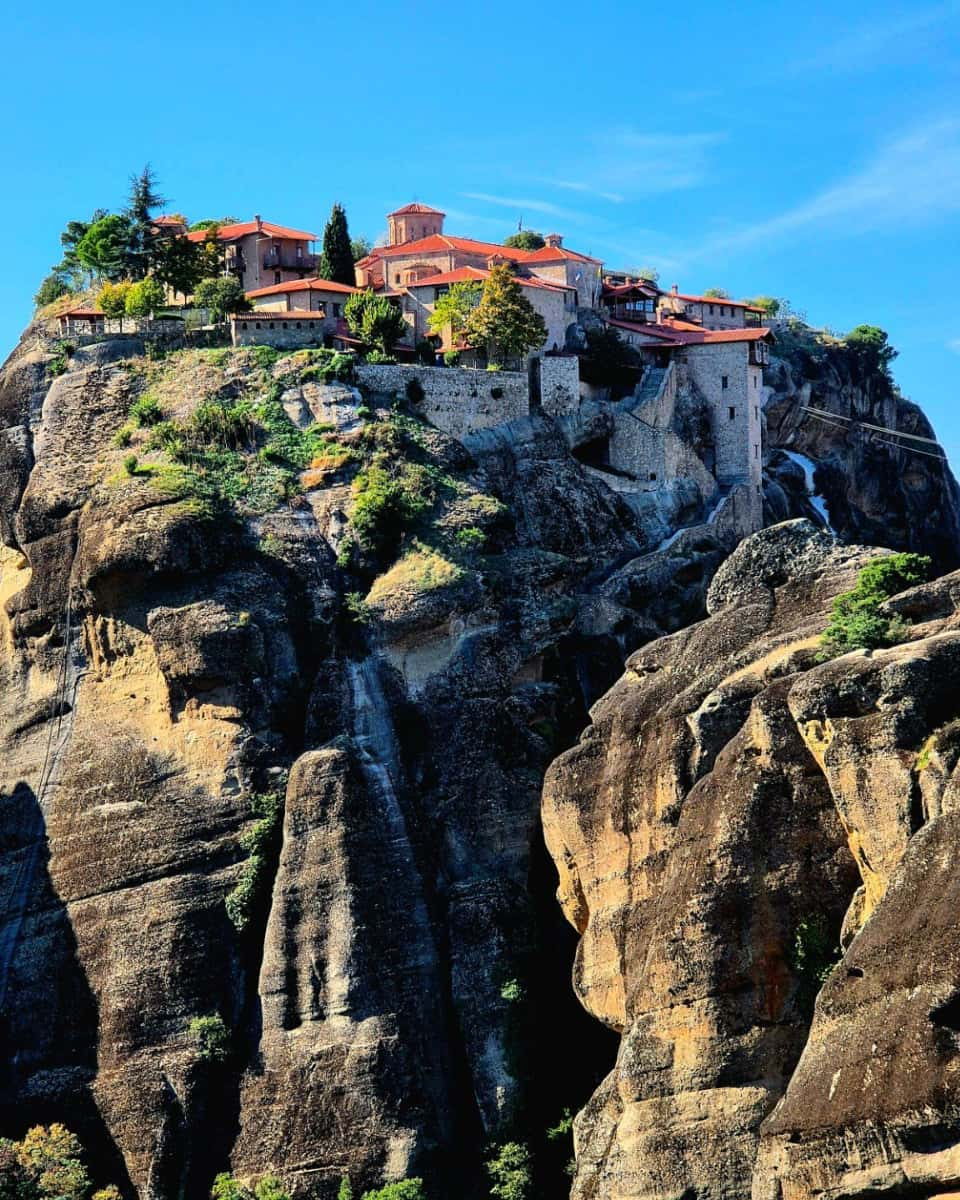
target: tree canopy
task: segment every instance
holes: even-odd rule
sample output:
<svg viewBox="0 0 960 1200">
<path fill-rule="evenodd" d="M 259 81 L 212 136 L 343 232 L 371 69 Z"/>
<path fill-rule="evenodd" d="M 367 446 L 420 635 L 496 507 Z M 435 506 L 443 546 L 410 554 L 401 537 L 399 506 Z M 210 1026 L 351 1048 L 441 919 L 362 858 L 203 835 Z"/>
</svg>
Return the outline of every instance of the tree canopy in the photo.
<svg viewBox="0 0 960 1200">
<path fill-rule="evenodd" d="M 358 235 L 350 238 L 351 252 L 354 262 L 356 262 L 365 257 L 371 252 L 373 245 L 370 239 L 363 235 Z"/>
<path fill-rule="evenodd" d="M 542 248 L 545 244 L 545 239 L 537 230 L 521 230 L 505 239 L 502 245 L 512 248 L 533 251 Z"/>
<path fill-rule="evenodd" d="M 198 244 L 184 237 L 178 236 L 166 239 L 161 248 L 155 270 L 156 277 L 175 292 L 185 296 L 192 294 L 201 278 L 215 274 L 222 262 L 220 247 L 216 243 L 212 256 L 215 261 L 205 262 L 206 243 Z"/>
<path fill-rule="evenodd" d="M 194 302 L 198 307 L 207 309 L 212 323 L 216 324 L 221 322 L 230 314 L 249 311 L 251 306 L 244 293 L 240 283 L 234 276 L 220 276 L 212 278 L 204 278 L 197 285 L 194 295 Z"/>
<path fill-rule="evenodd" d="M 164 199 L 157 190 L 157 177 L 148 163 L 139 173 L 131 177 L 127 203 L 123 213 L 129 223 L 129 244 L 127 254 L 127 274 L 135 280 L 143 279 L 156 264 L 162 237 L 154 223 L 154 210 L 164 204 Z"/>
<path fill-rule="evenodd" d="M 75 255 L 81 267 L 100 280 L 116 280 L 128 275 L 128 259 L 131 236 L 130 222 L 126 216 L 118 214 L 108 214 L 90 225 L 76 244 Z"/>
<path fill-rule="evenodd" d="M 335 203 L 323 233 L 322 253 L 318 272 L 321 278 L 347 285 L 353 285 L 355 281 L 354 257 L 344 209 L 339 203 Z"/>
<path fill-rule="evenodd" d="M 888 334 L 879 327 L 871 325 L 859 325 L 845 335 L 844 342 L 853 354 L 859 365 L 866 371 L 879 371 L 888 376 L 890 364 L 899 354 L 889 343 Z"/>
<path fill-rule="evenodd" d="M 34 306 L 38 309 L 44 307 L 72 291 L 62 274 L 54 270 L 44 278 L 33 298 Z"/>
<path fill-rule="evenodd" d="M 725 289 L 718 287 L 712 287 L 707 289 L 703 292 L 703 296 L 707 298 L 718 299 L 730 299 L 730 293 Z"/>
<path fill-rule="evenodd" d="M 774 317 L 779 313 L 781 305 L 780 299 L 775 297 L 762 295 L 751 299 L 747 302 L 755 308 L 761 309 L 768 317 Z"/>
<path fill-rule="evenodd" d="M 0 1138 L 0 1196 L 5 1200 L 83 1200 L 89 1191 L 91 1180 L 81 1159 L 82 1148 L 78 1138 L 61 1124 L 55 1123 L 48 1127 L 38 1126 L 31 1128 L 19 1143 Z"/>
<path fill-rule="evenodd" d="M 452 342 L 457 343 L 465 330 L 470 316 L 481 300 L 483 287 L 480 281 L 452 283 L 448 290 L 436 299 L 428 321 L 430 332 L 440 334 L 449 325 Z"/>
<path fill-rule="evenodd" d="M 484 283 L 481 299 L 469 315 L 465 329 L 466 336 L 475 345 L 485 346 L 492 363 L 500 363 L 504 357 L 522 357 L 525 353 L 542 345 L 547 338 L 547 329 L 543 320 L 523 294 L 520 287 L 510 269 L 505 263 L 492 267 Z"/>
<path fill-rule="evenodd" d="M 406 323 L 399 307 L 384 296 L 377 296 L 369 289 L 351 295 L 344 305 L 344 317 L 352 333 L 364 343 L 375 347 L 384 355 L 388 355 L 406 331 Z"/>
<path fill-rule="evenodd" d="M 158 279 L 152 276 L 148 277 L 133 284 L 126 293 L 125 302 L 125 311 L 128 316 L 139 317 L 151 316 L 164 305 L 166 298 L 165 289 Z"/>
</svg>

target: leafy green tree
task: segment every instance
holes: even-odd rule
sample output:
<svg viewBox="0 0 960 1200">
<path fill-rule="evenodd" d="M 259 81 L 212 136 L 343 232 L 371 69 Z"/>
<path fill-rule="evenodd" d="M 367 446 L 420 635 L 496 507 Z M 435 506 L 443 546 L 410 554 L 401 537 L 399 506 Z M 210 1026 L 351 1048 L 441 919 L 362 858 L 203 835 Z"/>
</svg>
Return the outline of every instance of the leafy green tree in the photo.
<svg viewBox="0 0 960 1200">
<path fill-rule="evenodd" d="M 38 1200 L 39 1191 L 35 1182 L 20 1159 L 18 1144 L 8 1139 L 0 1139 L 0 1200 Z"/>
<path fill-rule="evenodd" d="M 122 1194 L 115 1184 L 111 1184 L 99 1189 L 93 1193 L 91 1200 L 122 1200 Z"/>
<path fill-rule="evenodd" d="M 373 245 L 368 237 L 361 235 L 350 238 L 352 259 L 356 262 L 365 257 L 371 252 Z"/>
<path fill-rule="evenodd" d="M 545 246 L 545 239 L 540 233 L 534 230 L 522 230 L 504 239 L 503 245 L 511 248 L 532 251 L 537 250 Z"/>
<path fill-rule="evenodd" d="M 131 236 L 130 222 L 125 215 L 110 214 L 91 224 L 75 246 L 76 258 L 81 267 L 100 280 L 117 280 L 127 275 Z"/>
<path fill-rule="evenodd" d="M 55 1123 L 48 1127 L 38 1126 L 31 1128 L 19 1144 L 18 1156 L 27 1173 L 36 1185 L 40 1195 L 54 1200 L 83 1200 L 90 1187 L 90 1179 L 81 1160 L 82 1148 L 78 1138 L 61 1124 Z"/>
<path fill-rule="evenodd" d="M 72 291 L 63 277 L 58 271 L 53 271 L 45 277 L 34 296 L 33 300 L 35 308 L 42 308 Z"/>
<path fill-rule="evenodd" d="M 207 309 L 212 323 L 217 324 L 225 320 L 227 316 L 234 313 L 250 311 L 251 306 L 243 291 L 242 285 L 235 277 L 221 276 L 217 278 L 205 278 L 198 283 L 194 295 L 194 302 L 196 306 Z"/>
<path fill-rule="evenodd" d="M 640 279 L 655 284 L 659 282 L 660 275 L 658 270 L 654 267 L 650 266 L 639 266 L 641 267 L 631 268 L 629 273 L 636 276 Z"/>
<path fill-rule="evenodd" d="M 183 237 L 173 237 L 165 240 L 160 250 L 155 272 L 157 278 L 175 293 L 185 297 L 191 295 L 202 278 L 211 273 L 203 260 L 203 247 Z"/>
<path fill-rule="evenodd" d="M 344 317 L 352 333 L 363 342 L 376 348 L 382 355 L 389 355 L 393 347 L 405 334 L 407 327 L 400 308 L 385 296 L 377 296 L 370 289 L 351 294 L 344 307 Z"/>
<path fill-rule="evenodd" d="M 766 316 L 771 317 L 777 316 L 780 310 L 781 304 L 780 299 L 770 296 L 761 295 L 749 300 L 748 303 L 755 308 L 761 309 Z"/>
<path fill-rule="evenodd" d="M 353 1191 L 351 1182 L 348 1176 L 344 1176 L 340 1182 L 337 1200 L 353 1200 Z"/>
<path fill-rule="evenodd" d="M 154 210 L 163 205 L 164 200 L 157 190 L 157 177 L 148 163 L 140 173 L 131 177 L 129 194 L 124 213 L 130 229 L 127 265 L 127 274 L 135 280 L 143 279 L 157 263 L 162 237 L 154 223 Z"/>
<path fill-rule="evenodd" d="M 226 223 L 215 219 L 204 219 L 193 223 L 189 227 L 189 232 L 195 232 L 215 228 L 219 228 L 221 224 Z"/>
<path fill-rule="evenodd" d="M 859 325 L 850 331 L 844 339 L 846 345 L 853 353 L 856 360 L 864 371 L 878 371 L 888 376 L 891 362 L 898 356 L 898 352 L 889 344 L 888 334 L 879 327 L 870 325 Z"/>
<path fill-rule="evenodd" d="M 106 282 L 98 294 L 97 304 L 106 317 L 119 320 L 121 331 L 123 318 L 126 313 L 126 305 L 127 297 L 133 285 L 127 280 L 114 283 Z"/>
<path fill-rule="evenodd" d="M 151 316 L 164 305 L 166 298 L 165 289 L 158 279 L 152 276 L 148 277 L 132 285 L 126 293 L 125 302 L 125 311 L 127 315 L 134 317 L 144 317 Z"/>
<path fill-rule="evenodd" d="M 486 346 L 492 362 L 499 362 L 504 357 L 521 357 L 527 352 L 541 346 L 546 339 L 547 331 L 543 319 L 522 294 L 521 289 L 508 266 L 503 264 L 492 267 L 484 284 L 480 302 L 470 314 L 465 329 L 466 336 L 475 344 Z"/>
<path fill-rule="evenodd" d="M 281 1180 L 271 1173 L 262 1177 L 254 1187 L 254 1194 L 255 1200 L 290 1200 L 289 1191 Z"/>
<path fill-rule="evenodd" d="M 198 268 L 200 279 L 217 277 L 223 274 L 225 266 L 226 246 L 219 236 L 221 225 L 217 223 L 208 227 L 204 239 L 199 245 L 199 263 Z"/>
<path fill-rule="evenodd" d="M 426 1200 L 426 1193 L 424 1189 L 422 1178 L 412 1178 L 389 1184 L 377 1190 L 368 1191 L 363 1194 L 362 1200 Z"/>
<path fill-rule="evenodd" d="M 253 1194 L 247 1186 L 233 1177 L 229 1172 L 220 1172 L 215 1178 L 210 1192 L 211 1200 L 253 1200 Z"/>
<path fill-rule="evenodd" d="M 899 553 L 876 559 L 866 565 L 859 573 L 856 585 L 853 589 L 836 597 L 833 604 L 831 620 L 821 639 L 825 651 L 828 655 L 845 653 L 858 648 L 876 648 L 893 644 L 901 639 L 907 631 L 902 619 L 885 614 L 882 610 L 883 603 L 900 592 L 923 582 L 929 577 L 931 561 L 928 557 L 910 553 Z"/>
<path fill-rule="evenodd" d="M 77 290 L 89 281 L 89 274 L 86 268 L 81 264 L 77 255 L 77 246 L 92 226 L 109 214 L 105 210 L 97 208 L 89 221 L 69 221 L 60 236 L 60 241 L 63 251 L 62 260 L 53 270 L 69 280 L 72 287 Z"/>
<path fill-rule="evenodd" d="M 485 1165 L 491 1181 L 490 1194 L 495 1200 L 528 1200 L 531 1194 L 532 1184 L 531 1155 L 528 1148 L 525 1144 L 517 1142 L 508 1142 L 503 1144 Z"/>
<path fill-rule="evenodd" d="M 348 230 L 346 215 L 342 205 L 335 203 L 332 208 L 331 215 L 324 229 L 321 258 L 318 272 L 321 278 L 347 285 L 353 285 L 355 281 L 354 259 L 351 241 Z"/>
<path fill-rule="evenodd" d="M 484 286 L 479 282 L 460 282 L 451 284 L 448 291 L 444 293 L 436 300 L 428 321 L 431 332 L 440 334 L 449 325 L 452 343 L 456 344 L 464 333 L 470 316 L 481 300 Z"/>
<path fill-rule="evenodd" d="M 707 298 L 720 299 L 730 299 L 730 293 L 724 289 L 719 287 L 712 287 L 704 291 L 703 296 Z"/>
</svg>

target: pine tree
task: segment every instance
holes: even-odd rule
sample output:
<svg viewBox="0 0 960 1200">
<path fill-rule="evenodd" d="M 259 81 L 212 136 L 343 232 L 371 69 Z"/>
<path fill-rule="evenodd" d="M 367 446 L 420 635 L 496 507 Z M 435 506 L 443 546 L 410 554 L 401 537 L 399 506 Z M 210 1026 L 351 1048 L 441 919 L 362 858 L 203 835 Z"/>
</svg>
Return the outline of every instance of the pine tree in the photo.
<svg viewBox="0 0 960 1200">
<path fill-rule="evenodd" d="M 353 1200 L 353 1192 L 351 1183 L 348 1176 L 344 1176 L 341 1180 L 338 1192 L 338 1200 Z"/>
<path fill-rule="evenodd" d="M 161 238 L 154 224 L 153 210 L 166 203 L 157 190 L 157 177 L 148 163 L 139 174 L 131 177 L 129 195 L 124 213 L 130 224 L 131 232 L 128 271 L 131 278 L 143 279 L 156 263 L 159 253 Z"/>
<path fill-rule="evenodd" d="M 355 281 L 354 260 L 345 211 L 338 202 L 333 205 L 330 218 L 325 227 L 323 237 L 323 246 L 319 272 L 321 278 L 347 285 L 353 285 Z"/>
<path fill-rule="evenodd" d="M 546 341 L 547 331 L 544 321 L 523 294 L 509 267 L 504 264 L 492 266 L 485 282 L 481 301 L 466 320 L 466 336 L 475 344 L 486 346 L 492 362 L 499 363 L 503 357 L 521 357 L 526 353 L 541 346 Z"/>
</svg>

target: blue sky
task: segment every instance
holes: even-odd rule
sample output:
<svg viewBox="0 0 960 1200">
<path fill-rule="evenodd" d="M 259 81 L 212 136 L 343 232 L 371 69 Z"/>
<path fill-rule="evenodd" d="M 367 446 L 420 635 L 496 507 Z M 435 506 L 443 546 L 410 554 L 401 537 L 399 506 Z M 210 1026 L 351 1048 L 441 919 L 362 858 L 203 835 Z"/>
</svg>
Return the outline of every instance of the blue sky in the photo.
<svg viewBox="0 0 960 1200">
<path fill-rule="evenodd" d="M 11 348 L 30 315 L 30 296 L 59 251 L 58 234 L 67 220 L 122 203 L 128 175 L 149 160 L 171 205 L 193 219 L 228 214 L 263 217 L 320 232 L 333 201 L 345 203 L 352 232 L 378 236 L 388 210 L 416 197 L 448 212 L 447 230 L 498 241 L 518 226 L 558 230 L 570 244 L 617 266 L 651 264 L 687 292 L 719 284 L 735 295 L 785 295 L 813 321 L 841 331 L 863 322 L 884 326 L 901 354 L 894 367 L 904 392 L 925 407 L 955 465 L 960 465 L 960 303 L 960 2 L 859 4 L 690 1 L 676 6 L 616 2 L 450 5 L 429 0 L 328 6 L 291 0 L 276 9 L 240 3 L 84 6 L 50 0 L 42 6 L 15 6 L 5 18 L 7 51 L 0 79 L 0 150 L 6 184 L 0 191 L 0 212 L 10 233 L 0 284 L 0 354 Z"/>
</svg>

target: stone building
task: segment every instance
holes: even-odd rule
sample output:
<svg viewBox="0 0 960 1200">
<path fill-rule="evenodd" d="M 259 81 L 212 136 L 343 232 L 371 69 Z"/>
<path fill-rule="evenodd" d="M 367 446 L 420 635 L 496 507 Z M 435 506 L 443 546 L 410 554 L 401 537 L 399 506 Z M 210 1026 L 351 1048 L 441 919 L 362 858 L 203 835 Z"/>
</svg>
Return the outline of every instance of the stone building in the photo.
<svg viewBox="0 0 960 1200">
<path fill-rule="evenodd" d="M 552 283 L 535 276 L 518 275 L 516 279 L 526 298 L 543 319 L 547 329 L 547 336 L 543 349 L 559 350 L 564 347 L 567 327 L 577 319 L 577 293 L 573 286 Z M 464 267 L 457 270 L 446 272 L 409 284 L 401 302 L 415 342 L 431 334 L 428 323 L 436 301 L 455 283 L 474 282 L 481 285 L 489 274 L 488 270 L 475 267 Z M 450 329 L 446 328 L 441 335 L 441 348 L 446 349 L 452 346 Z"/>
<path fill-rule="evenodd" d="M 343 307 L 348 297 L 359 289 L 314 276 L 303 280 L 296 280 L 246 292 L 255 312 L 313 313 L 324 321 L 324 332 L 331 335 L 339 330 L 343 319 Z"/>
<path fill-rule="evenodd" d="M 245 291 L 258 290 L 267 286 L 306 278 L 315 273 L 319 260 L 312 248 L 318 237 L 315 233 L 294 229 L 263 220 L 258 214 L 252 221 L 220 226 L 217 235 L 226 252 L 225 273 L 237 277 Z M 201 244 L 207 237 L 207 230 L 198 230 L 185 234 L 189 240 Z"/>
</svg>

